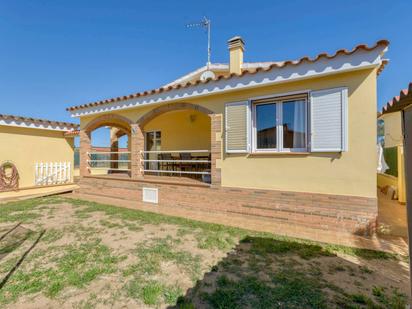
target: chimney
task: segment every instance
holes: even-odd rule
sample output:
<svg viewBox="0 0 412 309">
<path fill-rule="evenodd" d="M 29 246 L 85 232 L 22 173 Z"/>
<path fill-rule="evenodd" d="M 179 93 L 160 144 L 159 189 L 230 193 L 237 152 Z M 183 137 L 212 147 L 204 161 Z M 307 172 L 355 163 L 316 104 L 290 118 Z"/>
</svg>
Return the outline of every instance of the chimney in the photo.
<svg viewBox="0 0 412 309">
<path fill-rule="evenodd" d="M 241 74 L 242 72 L 243 59 L 244 47 L 244 42 L 243 40 L 240 36 L 236 36 L 228 40 L 228 47 L 230 55 L 230 60 L 229 67 L 230 73 L 232 73 Z"/>
</svg>

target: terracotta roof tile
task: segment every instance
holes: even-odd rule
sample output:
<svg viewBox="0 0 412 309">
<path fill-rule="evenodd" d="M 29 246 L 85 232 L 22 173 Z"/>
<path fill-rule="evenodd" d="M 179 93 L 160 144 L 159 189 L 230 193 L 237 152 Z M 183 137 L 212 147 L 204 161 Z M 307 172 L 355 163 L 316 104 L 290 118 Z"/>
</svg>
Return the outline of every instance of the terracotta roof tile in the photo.
<svg viewBox="0 0 412 309">
<path fill-rule="evenodd" d="M 384 114 L 401 110 L 405 107 L 409 105 L 412 105 L 412 82 L 410 82 L 408 88 L 401 90 L 399 95 L 394 97 L 386 103 L 386 104 L 382 109 L 381 115 L 382 114 Z"/>
<path fill-rule="evenodd" d="M 390 41 L 384 40 L 380 40 L 374 45 L 370 47 L 365 44 L 358 45 L 351 50 L 341 49 L 330 55 L 327 53 L 321 53 L 313 58 L 306 56 L 296 60 L 289 60 L 282 62 L 277 62 L 265 67 L 259 67 L 255 69 L 249 69 L 243 70 L 241 74 L 237 74 L 233 73 L 227 76 L 220 75 L 214 78 L 210 78 L 203 81 L 197 80 L 194 82 L 189 82 L 182 84 L 171 85 L 147 91 L 140 92 L 121 97 L 111 98 L 77 106 L 70 107 L 65 110 L 72 111 L 95 106 L 103 105 L 114 102 L 145 96 L 152 94 L 169 91 L 176 89 L 185 88 L 197 85 L 201 83 L 204 84 L 214 81 L 218 81 L 224 79 L 230 79 L 237 76 L 251 75 L 260 72 L 266 72 L 276 68 L 283 68 L 287 66 L 297 66 L 303 63 L 314 63 L 323 58 L 328 59 L 332 59 L 340 55 L 350 55 L 359 50 L 371 51 L 380 46 L 388 46 Z M 384 65 L 386 65 L 388 61 L 384 60 L 381 66 L 378 70 L 378 75 L 383 69 Z"/>
<path fill-rule="evenodd" d="M 54 121 L 43 119 L 27 117 L 19 116 L 12 115 L 0 114 L 0 120 L 10 121 L 21 122 L 27 122 L 40 125 L 44 125 L 49 126 L 49 125 L 56 126 L 66 127 L 70 129 L 77 130 L 79 127 L 79 125 L 74 123 L 64 122 Z"/>
<path fill-rule="evenodd" d="M 64 134 L 64 136 L 69 137 L 74 137 L 79 135 L 80 134 L 80 130 L 69 130 L 71 131 L 66 131 Z"/>
</svg>

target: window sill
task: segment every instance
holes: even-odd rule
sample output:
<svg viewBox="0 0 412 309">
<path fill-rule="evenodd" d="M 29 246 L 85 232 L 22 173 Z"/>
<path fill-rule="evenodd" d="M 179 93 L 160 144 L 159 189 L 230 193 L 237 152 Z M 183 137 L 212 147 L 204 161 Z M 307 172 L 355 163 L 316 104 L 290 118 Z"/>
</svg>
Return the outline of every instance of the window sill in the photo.
<svg viewBox="0 0 412 309">
<path fill-rule="evenodd" d="M 252 152 L 247 155 L 247 157 L 260 156 L 278 156 L 291 155 L 296 156 L 294 155 L 300 156 L 298 155 L 305 156 L 306 156 L 310 154 L 310 152 Z"/>
</svg>

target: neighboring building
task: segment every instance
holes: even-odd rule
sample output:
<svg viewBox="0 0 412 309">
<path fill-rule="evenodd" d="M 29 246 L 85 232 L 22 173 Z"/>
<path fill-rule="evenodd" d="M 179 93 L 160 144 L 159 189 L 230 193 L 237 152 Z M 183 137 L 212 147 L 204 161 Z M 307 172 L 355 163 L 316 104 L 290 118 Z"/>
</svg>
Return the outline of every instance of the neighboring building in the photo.
<svg viewBox="0 0 412 309">
<path fill-rule="evenodd" d="M 204 74 L 206 66 L 161 88 L 68 108 L 72 116 L 80 118 L 80 193 L 100 195 L 140 201 L 149 201 L 175 207 L 227 214 L 234 218 L 274 224 L 353 233 L 370 233 L 375 227 L 377 213 L 376 172 L 376 140 L 377 76 L 387 62 L 383 57 L 389 43 L 383 39 L 371 47 L 359 45 L 350 51 L 343 49 L 331 55 L 324 53 L 312 58 L 304 57 L 298 60 L 263 63 L 243 63 L 244 43 L 240 36 L 229 40 L 230 61 L 228 65 L 209 65 L 212 73 Z M 91 131 L 103 126 L 115 127 L 129 136 L 130 164 L 127 174 L 98 176 L 89 164 L 91 149 Z"/>
<path fill-rule="evenodd" d="M 412 104 L 412 83 L 410 83 L 408 88 L 403 90 L 383 107 L 382 111 L 378 118 L 379 120 L 383 121 L 384 139 L 384 153 L 386 162 L 390 168 L 383 174 L 378 174 L 378 186 L 382 188 L 387 186 L 391 186 L 395 188 L 397 192 L 398 200 L 401 203 L 406 203 L 406 195 L 405 172 L 404 174 L 405 165 L 403 139 L 402 126 L 402 110 Z"/>
<path fill-rule="evenodd" d="M 47 120 L 0 114 L 0 192 L 11 190 L 29 188 L 36 186 L 42 186 L 59 184 L 72 182 L 74 153 L 74 137 L 79 126 L 72 123 L 52 121 Z M 18 174 L 16 184 L 10 179 L 14 169 Z"/>
</svg>

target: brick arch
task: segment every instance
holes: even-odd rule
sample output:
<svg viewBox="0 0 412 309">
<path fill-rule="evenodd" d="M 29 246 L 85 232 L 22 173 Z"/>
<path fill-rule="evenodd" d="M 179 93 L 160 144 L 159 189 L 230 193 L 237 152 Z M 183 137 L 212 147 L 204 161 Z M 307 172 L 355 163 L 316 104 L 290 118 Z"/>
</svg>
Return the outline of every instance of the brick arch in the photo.
<svg viewBox="0 0 412 309">
<path fill-rule="evenodd" d="M 119 138 L 130 133 L 129 131 L 125 131 L 123 128 L 115 127 L 116 130 L 115 133 L 114 133 L 117 138 Z"/>
<path fill-rule="evenodd" d="M 162 114 L 173 111 L 184 110 L 195 110 L 207 115 L 211 115 L 215 113 L 214 112 L 205 107 L 198 105 L 190 103 L 169 103 L 171 104 L 162 105 L 150 111 L 139 118 L 136 123 L 142 128 L 149 122 L 153 119 Z"/>
<path fill-rule="evenodd" d="M 94 119 L 87 124 L 83 130 L 88 133 L 89 133 L 100 127 L 105 126 L 109 126 L 118 128 L 124 131 L 129 132 L 131 131 L 131 126 L 133 123 L 131 120 L 123 116 L 115 114 L 106 114 L 101 116 Z"/>
</svg>

